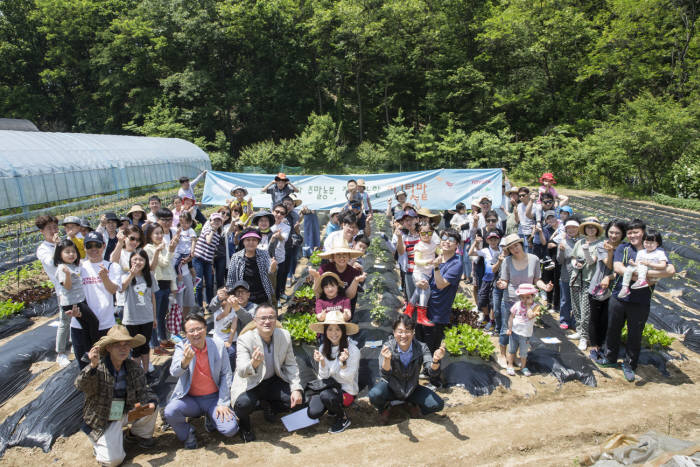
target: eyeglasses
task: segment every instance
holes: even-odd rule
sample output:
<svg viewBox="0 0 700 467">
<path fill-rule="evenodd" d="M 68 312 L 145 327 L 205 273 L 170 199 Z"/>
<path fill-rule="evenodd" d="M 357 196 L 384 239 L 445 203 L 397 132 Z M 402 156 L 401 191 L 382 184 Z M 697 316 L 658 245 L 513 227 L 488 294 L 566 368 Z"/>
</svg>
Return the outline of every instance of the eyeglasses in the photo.
<svg viewBox="0 0 700 467">
<path fill-rule="evenodd" d="M 457 242 L 458 241 L 454 238 L 446 235 L 441 237 L 441 240 L 444 241 L 456 244 Z"/>
<path fill-rule="evenodd" d="M 521 193 L 523 194 L 519 194 L 517 195 L 521 198 L 528 196 L 527 195 L 526 193 Z"/>
<path fill-rule="evenodd" d="M 86 250 L 93 249 L 97 249 L 101 247 L 102 245 L 98 243 L 92 242 L 88 242 L 90 243 L 86 243 L 85 246 Z"/>
<path fill-rule="evenodd" d="M 206 330 L 206 328 L 202 327 L 197 327 L 195 328 L 191 328 L 190 330 L 186 330 L 187 334 L 197 334 Z"/>
<path fill-rule="evenodd" d="M 127 238 L 131 241 L 140 241 L 140 238 L 136 237 L 132 237 L 130 236 Z"/>
<path fill-rule="evenodd" d="M 498 221 L 498 219 L 497 219 L 489 218 L 491 219 L 486 219 L 486 222 L 489 223 L 497 223 Z"/>
<path fill-rule="evenodd" d="M 395 330 L 394 333 L 395 334 L 399 336 L 407 336 L 413 334 L 414 331 L 412 330 Z"/>
<path fill-rule="evenodd" d="M 256 321 L 263 322 L 271 322 L 276 320 L 276 317 L 274 316 L 258 316 L 260 317 L 255 317 Z"/>
<path fill-rule="evenodd" d="M 273 212 L 275 213 L 273 214 L 281 215 L 285 215 L 286 213 L 282 211 L 277 210 Z"/>
</svg>

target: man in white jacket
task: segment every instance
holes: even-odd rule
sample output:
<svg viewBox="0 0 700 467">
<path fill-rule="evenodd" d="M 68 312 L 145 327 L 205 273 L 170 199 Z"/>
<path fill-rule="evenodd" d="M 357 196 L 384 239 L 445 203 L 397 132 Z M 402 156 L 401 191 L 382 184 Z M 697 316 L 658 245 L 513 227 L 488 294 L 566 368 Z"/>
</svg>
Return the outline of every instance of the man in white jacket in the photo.
<svg viewBox="0 0 700 467">
<path fill-rule="evenodd" d="M 241 435 L 245 443 L 256 440 L 250 422 L 250 414 L 256 407 L 259 401 L 264 402 L 266 408 L 270 406 L 270 411 L 266 411 L 266 420 L 273 420 L 271 410 L 275 409 L 280 411 L 300 405 L 303 401 L 303 393 L 299 375 L 299 371 L 293 351 L 291 336 L 288 331 L 277 327 L 276 312 L 270 304 L 264 303 L 258 306 L 253 323 L 242 330 L 237 341 L 236 369 L 231 389 L 231 400 L 239 423 Z M 254 323 L 255 327 L 250 326 Z"/>
</svg>

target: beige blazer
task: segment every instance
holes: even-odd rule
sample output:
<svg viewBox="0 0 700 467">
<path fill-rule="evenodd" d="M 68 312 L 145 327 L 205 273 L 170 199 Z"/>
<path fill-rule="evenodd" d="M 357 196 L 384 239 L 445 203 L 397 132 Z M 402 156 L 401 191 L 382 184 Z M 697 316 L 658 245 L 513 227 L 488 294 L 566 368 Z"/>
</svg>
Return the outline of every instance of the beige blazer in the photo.
<svg viewBox="0 0 700 467">
<path fill-rule="evenodd" d="M 256 346 L 263 350 L 263 341 L 256 328 L 239 335 L 237 342 L 236 368 L 231 388 L 231 405 L 233 406 L 239 395 L 255 387 L 260 384 L 266 371 L 264 360 L 255 370 L 252 365 L 251 360 L 253 351 Z M 274 373 L 283 380 L 289 383 L 291 391 L 302 390 L 297 363 L 294 355 L 291 337 L 288 331 L 276 327 L 273 334 L 274 356 Z"/>
</svg>

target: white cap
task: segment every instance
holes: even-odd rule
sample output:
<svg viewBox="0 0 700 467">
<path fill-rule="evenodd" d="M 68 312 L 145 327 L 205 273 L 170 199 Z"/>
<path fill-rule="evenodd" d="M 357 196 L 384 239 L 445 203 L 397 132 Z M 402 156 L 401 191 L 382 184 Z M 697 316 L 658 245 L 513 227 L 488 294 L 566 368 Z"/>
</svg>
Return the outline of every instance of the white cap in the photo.
<svg viewBox="0 0 700 467">
<path fill-rule="evenodd" d="M 566 221 L 565 226 L 565 227 L 576 226 L 574 227 L 579 227 L 580 225 L 578 221 L 574 219 L 570 219 Z"/>
<path fill-rule="evenodd" d="M 336 214 L 338 214 L 342 212 L 342 208 L 336 207 L 331 209 L 330 210 L 330 215 L 331 217 Z"/>
</svg>

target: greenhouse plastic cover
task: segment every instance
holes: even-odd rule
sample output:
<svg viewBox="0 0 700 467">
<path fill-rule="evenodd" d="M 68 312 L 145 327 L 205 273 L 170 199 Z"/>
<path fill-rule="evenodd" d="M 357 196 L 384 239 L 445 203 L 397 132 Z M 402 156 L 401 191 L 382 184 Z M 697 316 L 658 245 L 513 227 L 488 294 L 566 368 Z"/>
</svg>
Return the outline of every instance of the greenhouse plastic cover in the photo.
<svg viewBox="0 0 700 467">
<path fill-rule="evenodd" d="M 208 155 L 196 145 L 181 139 L 132 136 L 35 132 L 0 130 L 0 209 L 26 206 L 128 189 L 134 187 L 153 185 L 175 180 L 182 176 L 193 176 L 202 170 L 212 168 Z"/>
</svg>

